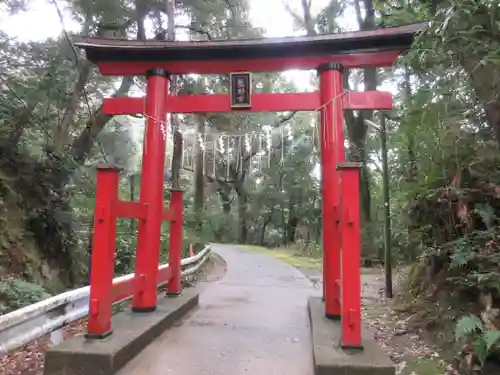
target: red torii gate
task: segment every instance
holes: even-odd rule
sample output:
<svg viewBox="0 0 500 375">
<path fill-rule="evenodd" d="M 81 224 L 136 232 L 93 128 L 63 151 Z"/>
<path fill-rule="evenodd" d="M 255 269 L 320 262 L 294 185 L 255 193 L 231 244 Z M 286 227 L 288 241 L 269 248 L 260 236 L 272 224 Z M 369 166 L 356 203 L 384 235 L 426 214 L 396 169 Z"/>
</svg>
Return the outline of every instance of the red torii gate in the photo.
<svg viewBox="0 0 500 375">
<path fill-rule="evenodd" d="M 111 76 L 147 76 L 147 92 L 144 98 L 106 98 L 102 110 L 109 115 L 144 114 L 146 119 L 140 202 L 120 202 L 117 194 L 119 171 L 111 166 L 101 166 L 98 171 L 92 265 L 88 337 L 101 338 L 111 334 L 111 306 L 114 301 L 133 295 L 132 309 L 136 312 L 154 312 L 157 301 L 157 284 L 167 282 L 168 294 L 180 294 L 183 191 L 173 190 L 169 209 L 163 207 L 165 147 L 167 113 L 225 112 L 232 111 L 312 111 L 320 109 L 321 117 L 322 230 L 325 316 L 331 319 L 342 319 L 342 347 L 362 348 L 361 335 L 359 184 L 359 163 L 345 163 L 343 109 L 392 109 L 392 97 L 390 93 L 374 91 L 348 92 L 343 91 L 343 69 L 392 66 L 400 54 L 409 48 L 416 33 L 424 27 L 424 22 L 408 25 L 347 33 L 301 37 L 195 42 L 139 41 L 91 38 L 74 43 L 86 51 L 87 58 L 98 65 L 101 74 Z M 320 80 L 320 92 L 284 94 L 274 93 L 252 94 L 250 72 L 282 71 L 292 69 L 317 69 Z M 116 221 L 118 217 L 139 218 L 137 253 L 134 278 L 113 284 L 114 255 L 116 244 Z M 175 96 L 168 93 L 169 74 L 231 74 L 231 94 Z M 158 268 L 161 225 L 163 220 L 171 220 L 169 268 Z"/>
</svg>

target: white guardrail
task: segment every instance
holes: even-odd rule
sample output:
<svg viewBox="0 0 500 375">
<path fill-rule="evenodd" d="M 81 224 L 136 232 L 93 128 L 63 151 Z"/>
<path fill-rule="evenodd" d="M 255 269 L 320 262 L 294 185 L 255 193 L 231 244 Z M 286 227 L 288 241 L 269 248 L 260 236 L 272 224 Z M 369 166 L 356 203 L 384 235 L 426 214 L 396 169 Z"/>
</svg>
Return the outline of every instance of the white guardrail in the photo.
<svg viewBox="0 0 500 375">
<path fill-rule="evenodd" d="M 0 316 L 0 356 L 6 355 L 11 351 L 50 333 L 51 343 L 55 345 L 64 339 L 61 328 L 88 315 L 90 287 L 86 286 L 81 288 L 63 293 L 4 315 Z M 189 275 L 197 271 L 209 257 L 211 250 L 210 244 L 194 256 L 182 259 L 181 264 L 183 277 Z M 115 282 L 133 278 L 134 274 L 129 274 L 114 279 Z M 169 265 L 163 265 L 159 267 L 166 267 Z M 117 301 L 116 304 L 124 301 Z"/>
</svg>

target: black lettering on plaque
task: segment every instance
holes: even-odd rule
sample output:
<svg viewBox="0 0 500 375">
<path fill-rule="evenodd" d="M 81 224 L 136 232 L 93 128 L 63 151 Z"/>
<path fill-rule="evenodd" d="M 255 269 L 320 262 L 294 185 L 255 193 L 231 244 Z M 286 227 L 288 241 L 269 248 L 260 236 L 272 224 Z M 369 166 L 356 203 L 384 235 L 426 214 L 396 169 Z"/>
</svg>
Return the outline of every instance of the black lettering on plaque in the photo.
<svg viewBox="0 0 500 375">
<path fill-rule="evenodd" d="M 231 108 L 250 108 L 251 106 L 252 83 L 251 74 L 250 72 L 239 72 L 235 73 L 230 73 L 230 92 Z"/>
</svg>

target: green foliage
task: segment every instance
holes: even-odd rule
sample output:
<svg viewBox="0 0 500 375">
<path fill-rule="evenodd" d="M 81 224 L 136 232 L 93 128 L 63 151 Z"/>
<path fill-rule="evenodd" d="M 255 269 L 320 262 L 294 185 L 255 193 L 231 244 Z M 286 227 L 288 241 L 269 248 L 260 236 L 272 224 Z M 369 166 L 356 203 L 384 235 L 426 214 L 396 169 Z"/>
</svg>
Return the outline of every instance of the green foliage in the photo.
<svg viewBox="0 0 500 375">
<path fill-rule="evenodd" d="M 477 293 L 485 291 L 490 291 L 500 296 L 500 284 L 499 279 L 500 273 L 498 267 L 500 259 L 500 253 L 496 252 L 497 234 L 489 231 L 485 232 L 476 231 L 469 236 L 461 238 L 449 244 L 450 252 L 449 256 L 450 262 L 449 266 L 450 270 L 448 280 L 458 287 L 473 290 Z"/>
<path fill-rule="evenodd" d="M 457 341 L 477 332 L 483 330 L 483 325 L 481 319 L 473 315 L 465 316 L 461 318 L 457 323 L 455 333 L 455 337 Z"/>
<path fill-rule="evenodd" d="M 135 255 L 137 244 L 136 228 L 137 224 L 133 223 L 129 220 L 118 220 L 117 229 L 117 237 L 115 257 L 115 276 L 123 275 L 134 271 Z M 164 239 L 162 237 L 162 243 L 164 243 Z"/>
<path fill-rule="evenodd" d="M 500 339 L 500 330 L 489 330 L 485 328 L 482 321 L 476 315 L 462 316 L 457 323 L 455 333 L 456 340 L 471 344 L 473 348 L 473 354 L 479 361 L 481 366 L 483 366 L 488 357 L 492 355 Z"/>
<path fill-rule="evenodd" d="M 2 251 L 0 263 L 1 276 L 15 276 L 38 281 L 48 290 L 57 291 L 82 285 L 87 282 L 94 205 L 96 176 L 93 165 L 104 162 L 117 164 L 124 169 L 120 183 L 120 198 L 137 200 L 140 181 L 135 181 L 133 193 L 129 177 L 138 173 L 142 145 L 140 121 L 122 116 L 111 119 L 99 110 L 103 96 L 126 96 L 134 85 L 140 88 L 145 82 L 139 77 L 135 81 L 100 76 L 79 51 L 74 49 L 64 33 L 55 38 L 38 42 L 21 42 L 2 31 L 0 37 L 0 63 L 6 68 L 2 73 L 0 89 L 0 140 L 1 152 L 0 175 L 12 180 L 4 188 L 17 198 L 7 201 L 7 192 L 1 192 L 1 196 L 8 204 L 4 216 L 10 218 L 4 235 L 0 235 L 0 243 L 9 251 Z M 191 244 L 197 252 L 209 241 L 238 241 L 246 231 L 246 242 L 273 244 L 290 243 L 301 237 L 314 250 L 320 236 L 319 183 L 311 173 L 317 165 L 314 155 L 310 114 L 295 114 L 293 141 L 286 144 L 286 150 L 273 149 L 271 163 L 258 163 L 252 158 L 245 173 L 237 177 L 237 183 L 204 180 L 205 187 L 215 187 L 215 192 L 204 197 L 201 211 L 194 201 L 196 193 L 191 188 L 195 179 L 189 172 L 183 174 L 183 184 L 186 188 L 183 252 L 187 255 Z M 69 0 L 65 2 L 72 17 L 81 27 L 76 34 L 90 36 L 142 38 L 139 32 L 144 23 L 148 24 L 147 34 L 159 34 L 166 29 L 164 3 L 153 0 L 139 3 L 130 1 L 94 1 L 90 7 L 87 1 Z M 178 13 L 184 15 L 177 26 L 193 40 L 246 38 L 261 36 L 263 31 L 253 27 L 248 18 L 248 3 L 244 0 L 233 2 L 229 10 L 227 1 L 186 0 L 176 2 Z M 209 114 L 202 119 L 206 130 L 235 133 L 262 131 L 266 125 L 278 129 L 290 123 L 277 114 L 269 113 L 245 115 L 233 114 Z M 117 224 L 116 266 L 114 272 L 118 275 L 134 271 L 137 225 L 128 220 L 119 220 Z M 220 94 L 228 90 L 227 76 L 181 77 L 178 82 L 180 90 Z M 255 92 L 294 92 L 297 87 L 277 73 L 254 74 Z M 322 14 L 322 23 L 333 22 L 341 10 L 340 4 L 331 4 Z M 168 261 L 168 227 L 166 223 L 161 238 L 161 262 Z M 179 120 L 183 129 L 197 126 L 198 116 L 185 116 Z M 12 237 L 19 238 L 21 234 L 30 244 L 33 251 L 22 250 L 18 260 L 13 255 L 26 244 L 19 240 L 12 246 Z M 2 1 L 0 9 L 21 10 L 25 2 Z M 167 156 L 171 157 L 171 139 L 168 139 Z M 228 170 L 222 161 L 218 169 Z M 13 218 L 18 216 L 20 221 L 14 224 Z M 217 191 L 226 192 L 224 199 Z"/>
<path fill-rule="evenodd" d="M 41 286 L 18 279 L 7 279 L 5 280 L 0 280 L 0 315 L 4 314 L 40 301 L 51 296 Z"/>
<path fill-rule="evenodd" d="M 456 300 L 455 305 L 479 306 L 478 297 L 488 292 L 495 298 L 500 297 L 498 236 L 499 136 L 500 132 L 499 79 L 499 5 L 492 1 L 390 1 L 375 1 L 375 22 L 386 26 L 428 19 L 432 21 L 395 68 L 376 70 L 379 90 L 384 83 L 393 86 L 395 109 L 387 113 L 392 237 L 394 262 L 417 263 L 411 285 L 419 285 L 414 296 L 438 299 L 444 294 Z M 143 78 L 132 81 L 100 76 L 79 53 L 77 57 L 64 35 L 42 42 L 19 42 L 0 32 L 0 66 L 7 67 L 0 78 L 0 172 L 2 207 L 0 222 L 7 235 L 0 235 L 2 275 L 37 279 L 47 290 L 52 281 L 46 274 L 57 274 L 67 288 L 82 284 L 87 273 L 92 216 L 95 203 L 95 163 L 112 162 L 124 168 L 119 188 L 121 199 L 138 199 L 140 181 L 136 180 L 132 194 L 129 176 L 137 174 L 142 146 L 140 120 L 124 117 L 104 118 L 98 110 L 103 96 L 137 94 L 137 87 L 144 88 Z M 206 242 L 238 242 L 273 247 L 293 247 L 285 256 L 301 264 L 320 266 L 322 229 L 317 114 L 221 113 L 178 116 L 182 130 L 198 128 L 205 132 L 225 134 L 257 133 L 269 128 L 277 134 L 290 126 L 292 135 L 265 155 L 254 147 L 241 164 L 216 150 L 213 165 L 200 176 L 186 166 L 181 176 L 185 194 L 184 257 L 192 244 L 197 252 Z M 370 259 L 378 257 L 383 241 L 383 196 L 381 192 L 380 134 L 363 119 L 377 120 L 368 111 L 354 114 L 346 111 L 347 127 L 347 154 L 366 163 L 362 184 L 363 248 Z M 164 1 L 95 1 L 67 0 L 69 13 L 82 26 L 77 34 L 136 39 L 144 22 L 148 25 L 147 38 L 166 30 Z M 177 1 L 177 27 L 193 40 L 250 38 L 263 35 L 263 30 L 251 27 L 247 0 L 185 0 Z M 342 27 L 341 16 L 354 11 L 359 28 L 370 27 L 368 2 L 331 0 L 314 14 L 305 1 L 302 8 L 291 10 L 296 27 L 309 33 L 336 32 Z M 137 225 L 120 219 L 117 224 L 116 275 L 133 272 Z M 489 331 L 470 318 L 457 324 L 457 340 L 473 335 L 482 363 L 497 345 L 497 331 Z M 228 92 L 228 77 L 211 75 L 199 77 L 178 77 L 179 92 L 222 93 Z M 302 90 L 277 73 L 254 74 L 254 92 L 292 92 Z M 371 72 L 350 71 L 350 88 L 361 87 Z M 168 224 L 162 229 L 160 261 L 168 262 Z M 0 1 L 0 10 L 16 11 L 23 8 L 25 1 Z M 10 292 L 9 300 L 22 305 L 32 294 Z M 36 249 L 16 260 L 12 254 L 29 242 Z M 172 138 L 167 139 L 167 160 L 172 158 Z M 203 180 L 200 200 L 199 178 Z M 81 80 L 86 90 L 77 89 Z M 53 269 L 43 273 L 48 263 Z"/>
</svg>

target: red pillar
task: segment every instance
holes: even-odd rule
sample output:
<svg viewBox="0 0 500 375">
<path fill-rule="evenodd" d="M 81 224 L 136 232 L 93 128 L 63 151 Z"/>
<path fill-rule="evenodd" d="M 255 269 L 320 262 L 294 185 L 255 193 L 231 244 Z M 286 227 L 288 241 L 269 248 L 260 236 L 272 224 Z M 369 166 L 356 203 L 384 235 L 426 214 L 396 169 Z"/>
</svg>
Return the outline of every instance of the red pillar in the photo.
<svg viewBox="0 0 500 375">
<path fill-rule="evenodd" d="M 359 173 L 363 163 L 355 162 L 338 163 L 337 168 L 341 173 L 342 215 L 341 221 L 342 231 L 342 329 L 341 344 L 343 348 L 362 349 L 361 334 L 361 297 L 360 264 L 360 215 L 359 192 Z"/>
<path fill-rule="evenodd" d="M 170 228 L 170 239 L 169 262 L 169 266 L 171 269 L 171 277 L 167 286 L 167 294 L 172 296 L 179 295 L 181 291 L 181 262 L 183 238 L 183 191 L 180 189 L 175 189 L 171 188 L 171 208 L 174 213 L 174 220 L 171 221 Z"/>
<path fill-rule="evenodd" d="M 147 84 L 147 89 L 145 109 L 146 124 L 143 153 L 140 196 L 140 202 L 147 205 L 146 220 L 139 220 L 138 231 L 138 241 L 135 270 L 135 276 L 143 278 L 142 288 L 138 288 L 134 293 L 132 308 L 134 312 L 150 312 L 156 310 L 157 300 L 157 278 L 159 262 L 160 239 L 163 208 L 164 170 L 166 139 L 167 130 L 166 121 L 166 103 L 168 88 L 168 73 L 162 69 L 151 69 L 146 72 Z"/>
<path fill-rule="evenodd" d="M 339 177 L 335 167 L 336 163 L 344 161 L 343 113 L 342 102 L 343 87 L 342 80 L 342 65 L 337 63 L 326 63 L 317 68 L 320 78 L 321 126 L 320 132 L 321 142 L 321 166 L 322 188 L 322 222 L 323 266 L 323 297 L 325 301 L 325 317 L 332 319 L 339 319 L 341 314 L 340 293 L 340 284 L 341 274 L 340 264 L 341 260 L 339 215 L 340 195 Z"/>
<path fill-rule="evenodd" d="M 97 179 L 96 202 L 94 214 L 94 223 L 91 259 L 89 313 L 87 333 L 87 338 L 103 338 L 111 335 L 112 297 L 112 285 L 114 273 L 114 260 L 116 244 L 116 218 L 114 210 L 118 197 L 119 168 L 109 165 L 102 165 L 97 167 Z"/>
</svg>

